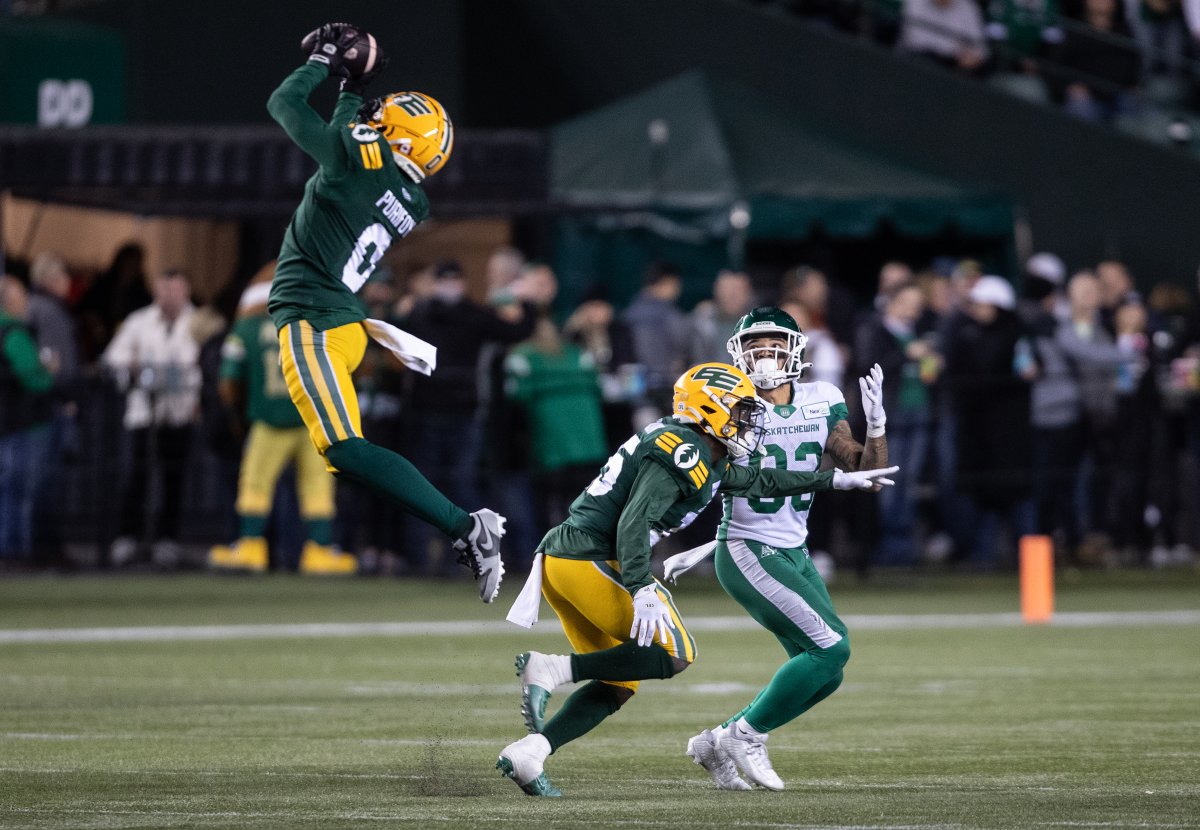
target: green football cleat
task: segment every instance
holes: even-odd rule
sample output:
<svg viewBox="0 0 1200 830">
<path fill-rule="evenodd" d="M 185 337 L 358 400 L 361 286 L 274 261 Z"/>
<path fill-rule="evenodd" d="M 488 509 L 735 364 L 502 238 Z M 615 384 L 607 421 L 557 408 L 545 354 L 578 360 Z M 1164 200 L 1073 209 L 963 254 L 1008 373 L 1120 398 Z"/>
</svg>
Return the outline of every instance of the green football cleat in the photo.
<svg viewBox="0 0 1200 830">
<path fill-rule="evenodd" d="M 547 705 L 554 685 L 549 679 L 543 676 L 546 672 L 539 672 L 540 664 L 545 656 L 537 652 L 527 652 L 517 655 L 515 662 L 516 672 L 521 681 L 522 692 L 521 703 L 521 713 L 527 729 L 530 733 L 540 733 L 544 728 Z"/>
</svg>

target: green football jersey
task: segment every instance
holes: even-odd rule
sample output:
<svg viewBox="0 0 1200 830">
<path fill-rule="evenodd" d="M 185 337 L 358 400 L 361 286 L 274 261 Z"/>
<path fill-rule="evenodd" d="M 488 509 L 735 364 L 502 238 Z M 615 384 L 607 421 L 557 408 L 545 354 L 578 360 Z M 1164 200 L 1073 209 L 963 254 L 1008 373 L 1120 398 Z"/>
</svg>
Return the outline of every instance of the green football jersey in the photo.
<svg viewBox="0 0 1200 830">
<path fill-rule="evenodd" d="M 548 555 L 574 559 L 619 561 L 623 585 L 632 593 L 654 580 L 650 570 L 650 548 L 664 537 L 690 524 L 721 488 L 736 495 L 774 497 L 831 488 L 832 473 L 798 472 L 731 465 L 725 457 L 713 459 L 706 439 L 695 427 L 671 417 L 652 423 L 631 437 L 609 459 L 597 477 L 572 504 L 567 519 L 547 534 L 538 549 Z"/>
<path fill-rule="evenodd" d="M 303 426 L 303 421 L 289 394 L 280 365 L 278 336 L 272 320 L 265 314 L 238 319 L 223 343 L 220 378 L 238 381 L 245 388 L 246 416 L 252 422 L 261 422 L 276 428 L 293 428 Z"/>
<path fill-rule="evenodd" d="M 267 108 L 297 144 L 320 165 L 305 187 L 303 199 L 286 230 L 267 307 L 277 328 L 303 318 L 321 331 L 365 319 L 364 310 L 356 295 L 392 242 L 403 237 L 429 215 L 429 203 L 424 191 L 395 165 L 388 143 L 367 125 L 352 123 L 363 100 L 357 94 L 341 93 L 330 122 L 325 122 L 307 103 L 308 95 L 329 75 L 326 66 L 310 63 L 295 70 L 272 95 Z"/>
</svg>

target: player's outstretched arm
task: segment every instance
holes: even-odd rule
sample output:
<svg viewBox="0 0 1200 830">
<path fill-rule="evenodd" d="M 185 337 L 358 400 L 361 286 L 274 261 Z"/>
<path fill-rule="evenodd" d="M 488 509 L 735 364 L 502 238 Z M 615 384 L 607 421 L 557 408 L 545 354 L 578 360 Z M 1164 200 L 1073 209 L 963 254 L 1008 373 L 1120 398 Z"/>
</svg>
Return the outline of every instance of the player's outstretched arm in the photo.
<svg viewBox="0 0 1200 830">
<path fill-rule="evenodd" d="M 344 167 L 346 158 L 337 127 L 325 122 L 308 102 L 308 97 L 317 86 L 328 77 L 328 69 L 321 64 L 307 63 L 291 73 L 272 94 L 268 100 L 267 108 L 271 115 L 298 146 L 324 168 L 338 170 Z"/>
<path fill-rule="evenodd" d="M 885 468 L 866 470 L 854 472 L 833 471 L 833 488 L 839 490 L 868 490 L 877 491 L 880 485 L 885 486 L 893 486 L 895 481 L 887 477 L 899 470 L 898 465 Z"/>
<path fill-rule="evenodd" d="M 819 472 L 804 472 L 730 464 L 723 478 L 720 486 L 721 492 L 741 497 L 760 497 L 765 498 L 795 495 L 813 491 L 833 489 L 833 471 Z"/>
<path fill-rule="evenodd" d="M 346 155 L 338 129 L 350 122 L 361 101 L 361 95 L 347 93 L 340 95 L 331 122 L 326 122 L 309 104 L 308 99 L 315 88 L 330 75 L 342 71 L 343 54 L 352 37 L 357 37 L 357 32 L 346 24 L 327 24 L 310 33 L 302 41 L 302 49 L 309 55 L 305 65 L 292 72 L 270 96 L 267 106 L 270 113 L 296 144 L 328 171 L 336 173 L 345 169 Z"/>
<path fill-rule="evenodd" d="M 866 445 L 857 443 L 846 421 L 839 421 L 833 429 L 826 443 L 826 452 L 833 460 L 836 467 L 848 471 L 880 468 L 887 466 L 889 457 L 885 430 L 886 416 L 884 412 L 882 391 L 883 373 L 878 363 L 863 377 L 859 379 L 863 407 L 867 425 Z"/>
</svg>

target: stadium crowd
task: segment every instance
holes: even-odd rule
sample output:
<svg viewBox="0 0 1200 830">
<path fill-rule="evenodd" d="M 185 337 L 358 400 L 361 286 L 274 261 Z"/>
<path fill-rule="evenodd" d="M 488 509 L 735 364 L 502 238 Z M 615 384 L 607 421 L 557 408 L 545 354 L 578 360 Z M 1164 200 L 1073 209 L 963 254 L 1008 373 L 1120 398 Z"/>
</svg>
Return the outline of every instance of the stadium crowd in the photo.
<svg viewBox="0 0 1200 830">
<path fill-rule="evenodd" d="M 1159 283 L 1143 297 L 1123 263 L 1105 260 L 1072 272 L 1052 253 L 1033 255 L 1016 282 L 985 274 L 975 261 L 940 258 L 918 271 L 898 260 L 882 265 L 873 302 L 864 308 L 835 278 L 801 265 L 766 283 L 734 270 L 714 275 L 710 297 L 688 310 L 679 305 L 685 277 L 667 262 L 651 265 L 635 298 L 620 309 L 598 287 L 573 309 L 559 308 L 554 270 L 507 246 L 492 253 L 482 278 L 487 298 L 474 301 L 462 265 L 448 260 L 400 276 L 380 267 L 362 292 L 372 317 L 391 321 L 439 348 L 438 369 L 430 378 L 410 371 L 373 344 L 356 375 L 366 436 L 403 454 L 458 504 L 492 504 L 509 519 L 505 556 L 510 570 L 526 570 L 540 535 L 563 519 L 571 501 L 630 432 L 666 412 L 673 380 L 690 364 L 729 360 L 725 345 L 737 320 L 758 303 L 776 303 L 794 317 L 808 338 L 806 378 L 833 382 L 847 394 L 855 435 L 863 432 L 856 379 L 877 362 L 883 367 L 891 462 L 902 467 L 897 486 L 875 496 L 834 498 L 811 518 L 809 547 L 819 559 L 859 569 L 938 564 L 985 569 L 1011 566 L 1021 534 L 1051 534 L 1061 563 L 1083 566 L 1159 566 L 1192 561 L 1197 529 L 1188 519 L 1198 494 L 1194 473 L 1200 446 L 1200 303 L 1179 283 Z M 272 537 L 274 567 L 295 567 L 282 550 L 303 540 L 326 552 L 300 560 L 300 570 L 452 576 L 454 556 L 426 528 L 352 485 L 338 486 L 336 514 L 296 457 L 300 503 L 272 495 L 279 469 L 250 497 L 236 484 L 243 439 L 257 423 L 304 432 L 293 412 L 267 415 L 271 398 L 292 407 L 278 374 L 278 347 L 264 307 L 270 264 L 245 289 L 230 317 L 191 304 L 188 273 L 174 268 L 146 278 L 139 246 L 120 248 L 110 268 L 82 287 L 55 253 L 43 252 L 0 283 L 0 562 L 25 566 L 63 564 L 67 532 L 59 511 L 71 469 L 82 458 L 109 458 L 112 521 L 98 523 L 93 535 L 113 567 L 146 561 L 167 569 L 190 564 L 180 543 L 228 544 L 248 535 Z M 226 518 L 187 534 L 188 479 L 200 469 Z M 121 428 L 98 426 L 97 383 L 122 402 Z M 711 539 L 719 510 L 713 508 L 673 544 L 687 546 Z M 210 564 L 239 563 L 213 553 Z"/>
<path fill-rule="evenodd" d="M 758 5 L 807 18 L 931 61 L 970 77 L 989 77 L 1023 95 L 1052 101 L 1073 115 L 1094 122 L 1110 122 L 1123 115 L 1135 116 L 1148 104 L 1190 105 L 1192 111 L 1200 108 L 1200 3 L 1195 0 L 888 0 L 748 0 Z"/>
</svg>

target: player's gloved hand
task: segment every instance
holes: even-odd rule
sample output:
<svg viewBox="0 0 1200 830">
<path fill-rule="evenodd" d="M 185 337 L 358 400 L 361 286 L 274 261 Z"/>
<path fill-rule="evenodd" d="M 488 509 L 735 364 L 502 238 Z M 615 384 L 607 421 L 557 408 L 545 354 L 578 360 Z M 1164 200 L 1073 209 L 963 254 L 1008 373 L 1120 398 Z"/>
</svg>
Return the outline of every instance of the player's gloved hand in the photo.
<svg viewBox="0 0 1200 830">
<path fill-rule="evenodd" d="M 366 87 L 380 72 L 389 63 L 389 58 L 383 53 L 382 49 L 377 48 L 377 55 L 375 64 L 373 68 L 357 77 L 347 77 L 342 80 L 340 86 L 341 92 L 364 96 Z"/>
<path fill-rule="evenodd" d="M 883 395 L 882 391 L 883 371 L 877 362 L 869 371 L 867 375 L 859 378 L 863 409 L 866 418 L 867 428 L 866 434 L 868 438 L 879 437 L 885 434 L 886 417 L 883 405 Z"/>
<path fill-rule="evenodd" d="M 894 485 L 894 481 L 885 477 L 899 471 L 898 465 L 885 468 L 852 472 L 844 472 L 835 468 L 832 485 L 835 490 L 871 490 L 877 485 L 890 486 Z"/>
<path fill-rule="evenodd" d="M 636 638 L 639 646 L 648 646 L 653 642 L 656 635 L 664 641 L 668 635 L 670 615 L 669 606 L 662 594 L 667 592 L 655 582 L 639 589 L 633 596 L 634 618 L 630 633 L 630 638 Z"/>
<path fill-rule="evenodd" d="M 346 50 L 356 43 L 360 36 L 359 30 L 353 25 L 346 23 L 327 23 L 311 32 L 302 39 L 301 49 L 309 54 L 308 61 L 327 65 L 330 75 L 339 75 L 345 77 L 342 61 Z"/>
</svg>

